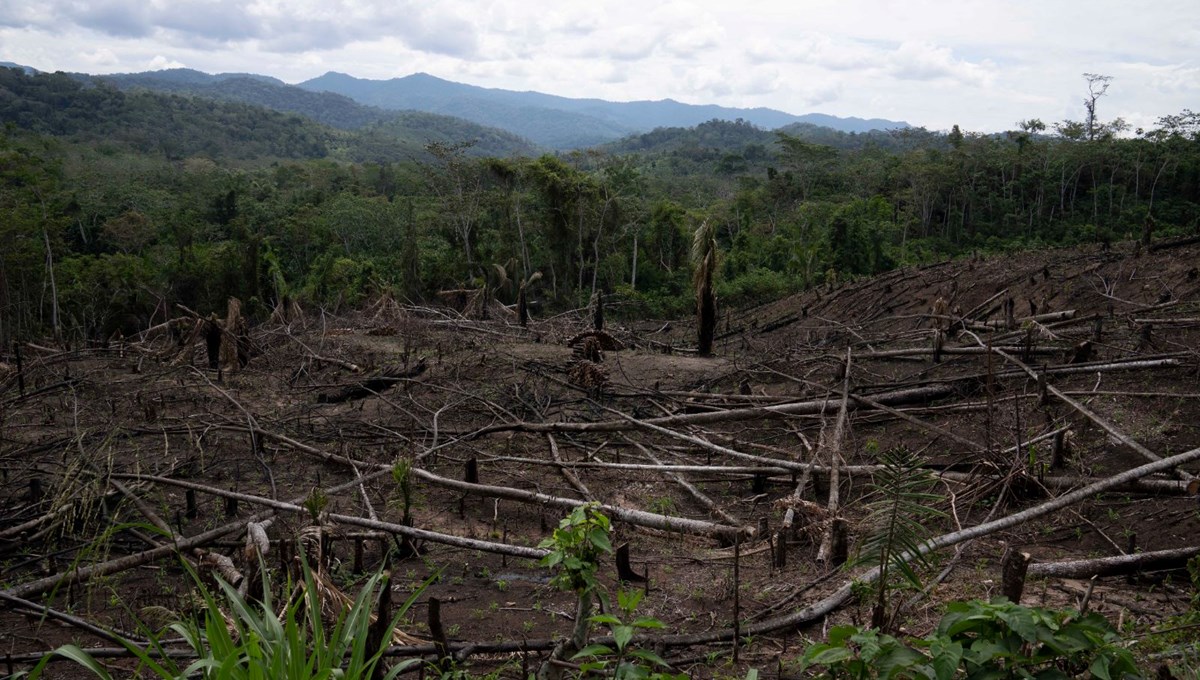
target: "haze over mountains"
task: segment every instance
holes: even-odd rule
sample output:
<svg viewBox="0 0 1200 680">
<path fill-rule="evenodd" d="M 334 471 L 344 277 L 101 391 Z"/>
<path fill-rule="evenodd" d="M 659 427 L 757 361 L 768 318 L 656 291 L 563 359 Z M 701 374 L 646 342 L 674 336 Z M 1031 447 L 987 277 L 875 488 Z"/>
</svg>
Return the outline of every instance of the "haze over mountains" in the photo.
<svg viewBox="0 0 1200 680">
<path fill-rule="evenodd" d="M 741 120 L 767 130 L 803 123 L 854 133 L 909 127 L 905 122 L 878 119 L 842 118 L 816 113 L 797 115 L 766 108 L 743 109 L 708 105 L 691 105 L 672 100 L 615 102 L 598 99 L 575 99 L 534 92 L 522 92 L 480 87 L 445 80 L 423 73 L 387 80 L 369 80 L 332 72 L 293 86 L 270 76 L 247 73 L 209 74 L 189 69 L 171 69 L 149 72 L 95 76 L 76 74 L 87 81 L 103 80 L 123 89 L 138 88 L 252 104 L 307 117 L 338 129 L 355 130 L 370 126 L 406 126 L 428 124 L 430 120 L 413 121 L 414 111 L 457 118 L 466 137 L 485 133 L 478 125 L 496 129 L 485 134 L 517 149 L 524 144 L 514 139 L 505 139 L 504 131 L 544 149 L 565 150 L 595 146 L 661 128 L 694 126 L 712 120 Z"/>
<path fill-rule="evenodd" d="M 879 119 L 841 118 L 820 114 L 795 115 L 767 108 L 742 109 L 709 105 L 684 104 L 673 100 L 614 102 L 598 99 L 575 99 L 534 92 L 521 92 L 481 87 L 452 82 L 423 73 L 383 81 L 362 79 L 339 73 L 332 72 L 298 84 L 304 90 L 340 93 L 361 103 L 388 109 L 412 109 L 457 116 L 482 124 L 501 128 L 523 136 L 540 145 L 556 149 L 587 147 L 662 127 L 690 127 L 713 119 L 732 120 L 740 119 L 766 129 L 773 129 L 796 123 L 810 123 L 847 132 L 859 132 L 907 127 L 907 123 Z"/>
</svg>

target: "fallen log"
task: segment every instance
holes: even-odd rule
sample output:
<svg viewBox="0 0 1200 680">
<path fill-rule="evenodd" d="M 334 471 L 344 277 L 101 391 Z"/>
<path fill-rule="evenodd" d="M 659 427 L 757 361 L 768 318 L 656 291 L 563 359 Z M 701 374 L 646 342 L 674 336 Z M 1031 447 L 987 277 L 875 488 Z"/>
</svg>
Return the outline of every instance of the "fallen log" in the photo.
<svg viewBox="0 0 1200 680">
<path fill-rule="evenodd" d="M 1159 461 L 1163 459 L 1138 442 L 1122 432 L 1106 420 L 1080 403 L 1065 394 L 1052 385 L 1046 382 L 1046 390 L 1063 402 L 1090 420 L 1119 442 L 1150 461 Z M 1039 379 L 1038 373 L 1016 358 L 1003 351 L 993 348 L 994 352 L 1022 370 L 1035 381 Z M 1190 480 L 1196 478 L 1192 474 L 1182 470 L 1176 470 L 1172 472 L 1185 480 Z M 983 343 L 976 337 L 977 342 Z"/>
<path fill-rule="evenodd" d="M 526 558 L 539 559 L 549 553 L 545 550 L 472 539 L 415 528 L 403 525 L 350 515 L 328 513 L 329 520 L 338 523 L 352 525 L 403 536 L 462 548 Z M 148 475 L 117 473 L 114 477 L 146 481 L 192 489 L 220 497 L 231 498 L 281 511 L 304 514 L 309 510 L 297 503 L 286 502 L 171 478 Z M 385 471 L 390 473 L 391 465 Z"/>
<path fill-rule="evenodd" d="M 613 520 L 666 531 L 713 537 L 731 542 L 735 537 L 752 538 L 756 532 L 756 527 L 731 527 L 694 519 L 675 517 L 603 504 L 598 508 Z M 436 485 L 483 497 L 502 498 L 530 504 L 572 510 L 580 505 L 583 501 L 512 488 L 487 485 L 446 478 L 426 470 L 414 467 L 410 470 L 411 475 Z M 389 473 L 393 466 L 367 463 L 336 454 L 329 453 L 282 435 L 259 429 L 259 434 L 284 444 L 293 449 L 329 461 L 334 461 L 353 466 L 377 467 Z"/>
<path fill-rule="evenodd" d="M 718 517 L 722 522 L 731 526 L 737 526 L 739 522 L 723 510 L 709 497 L 692 484 L 671 470 L 665 469 L 671 466 L 662 466 L 661 461 L 642 445 L 626 436 L 626 440 L 644 455 L 655 463 L 660 465 L 660 469 L 666 476 L 677 484 L 712 515 Z"/>
<path fill-rule="evenodd" d="M 757 407 L 750 407 L 709 412 L 662 417 L 636 421 L 644 425 L 667 426 L 686 426 L 799 415 L 814 415 L 823 412 L 828 406 L 828 400 L 824 398 Z M 637 429 L 628 420 L 620 419 L 612 421 L 539 423 L 524 422 L 506 423 L 479 430 L 476 437 L 498 431 L 561 432 L 611 432 Z M 957 394 L 963 388 L 956 381 L 927 386 L 901 389 L 870 395 L 878 402 L 893 406 L 911 403 L 922 403 Z"/>
<path fill-rule="evenodd" d="M 1014 319 L 1017 326 L 1032 322 L 1040 323 L 1057 322 L 1073 319 L 1076 313 L 1075 309 L 1062 311 Z M 969 322 L 964 325 L 969 330 L 980 330 L 984 331 L 1003 330 L 1010 330 L 1006 320 L 997 320 L 986 322 Z"/>
<path fill-rule="evenodd" d="M 551 454 L 553 459 L 558 465 L 560 472 L 570 485 L 578 491 L 583 499 L 587 501 L 595 500 L 594 496 L 590 490 L 569 467 L 563 465 L 563 460 L 553 435 L 548 434 L 546 435 L 550 448 Z"/>
<path fill-rule="evenodd" d="M 1196 448 L 1171 457 L 1143 465 L 1027 509 L 999 519 L 942 535 L 927 541 L 918 548 L 919 554 L 925 554 L 1016 526 L 1070 506 L 1100 493 L 1110 491 L 1124 484 L 1200 459 L 1200 448 Z M 742 628 L 740 633 L 744 635 L 760 635 L 793 628 L 813 622 L 837 609 L 850 598 L 854 589 L 862 584 L 872 583 L 879 578 L 879 567 L 875 567 L 850 580 L 834 592 L 821 600 L 793 613 L 765 620 Z M 690 635 L 665 636 L 652 641 L 669 646 L 696 645 L 729 640 L 734 634 L 734 629 L 727 629 Z M 906 554 L 903 559 L 913 560 L 916 555 Z"/>
<path fill-rule="evenodd" d="M 274 512 L 257 513 L 249 518 L 242 518 L 200 534 L 182 540 L 138 553 L 52 575 L 12 587 L 2 592 L 17 597 L 26 598 L 74 583 L 86 581 L 94 577 L 106 576 L 143 565 L 166 557 L 202 546 L 244 528 L 247 522 L 264 520 L 272 516 Z M 326 495 L 332 495 L 370 479 L 391 473 L 389 468 L 325 490 Z M 295 498 L 296 503 L 303 502 L 308 496 Z"/>
<path fill-rule="evenodd" d="M 1027 575 L 1031 577 L 1090 578 L 1100 576 L 1121 575 L 1153 570 L 1185 568 L 1189 560 L 1200 554 L 1200 546 L 1188 547 L 1090 559 L 1071 560 L 1048 562 L 1035 562 L 1029 565 Z"/>
<path fill-rule="evenodd" d="M 395 367 L 383 369 L 380 373 L 354 385 L 347 386 L 335 392 L 319 394 L 316 402 L 325 404 L 340 403 L 348 401 L 370 397 L 388 389 L 400 382 L 420 376 L 427 368 L 426 361 L 422 360 L 409 369 L 403 369 Z"/>
</svg>

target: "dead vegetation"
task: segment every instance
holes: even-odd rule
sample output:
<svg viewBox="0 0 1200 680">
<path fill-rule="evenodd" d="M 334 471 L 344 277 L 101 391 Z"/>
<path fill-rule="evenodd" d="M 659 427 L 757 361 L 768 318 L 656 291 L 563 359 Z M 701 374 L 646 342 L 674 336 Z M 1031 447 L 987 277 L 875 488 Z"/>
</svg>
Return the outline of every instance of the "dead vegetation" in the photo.
<svg viewBox="0 0 1200 680">
<path fill-rule="evenodd" d="M 570 598 L 547 587 L 537 544 L 569 508 L 588 499 L 601 502 L 630 551 L 623 572 L 647 579 L 643 613 L 663 619 L 670 631 L 656 643 L 682 672 L 712 674 L 704 654 L 744 643 L 740 663 L 786 671 L 803 647 L 797 636 L 819 637 L 824 619 L 868 621 L 872 605 L 854 599 L 850 581 L 874 576 L 840 566 L 856 550 L 878 447 L 908 446 L 938 485 L 946 518 L 922 549 L 935 557 L 929 595 L 892 604 L 907 630 L 920 633 L 936 620 L 942 600 L 1022 593 L 1027 603 L 1074 607 L 1087 591 L 1092 609 L 1146 627 L 1187 606 L 1188 592 L 1163 577 L 1197 552 L 1196 460 L 1200 460 L 1200 285 L 1193 265 L 1200 251 L 1187 246 L 1133 255 L 1063 251 L 937 264 L 844 284 L 730 314 L 707 359 L 690 353 L 697 338 L 690 322 L 603 324 L 603 306 L 525 323 L 480 290 L 447 291 L 448 308 L 377 300 L 356 316 L 338 317 L 281 306 L 267 323 L 249 327 L 232 301 L 224 320 L 188 314 L 106 347 L 58 348 L 27 342 L 0 364 L 0 460 L 6 484 L 0 498 L 4 651 L 17 671 L 62 641 L 110 646 L 113 632 L 135 628 L 129 614 L 151 608 L 186 615 L 184 559 L 248 588 L 259 563 L 275 571 L 292 569 L 301 549 L 319 569 L 323 600 L 334 609 L 364 573 L 388 565 L 399 592 L 442 570 L 426 597 L 439 600 L 435 628 L 420 604 L 392 643 L 391 654 L 454 657 L 519 674 L 571 630 Z M 1006 554 L 1027 556 L 1023 579 L 1000 571 Z"/>
</svg>

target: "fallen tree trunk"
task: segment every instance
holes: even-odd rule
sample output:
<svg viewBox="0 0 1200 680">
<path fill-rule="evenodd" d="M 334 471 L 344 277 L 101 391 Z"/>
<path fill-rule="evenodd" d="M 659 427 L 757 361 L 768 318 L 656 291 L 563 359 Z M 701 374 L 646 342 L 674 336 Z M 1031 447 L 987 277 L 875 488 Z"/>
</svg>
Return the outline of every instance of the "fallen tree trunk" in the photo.
<svg viewBox="0 0 1200 680">
<path fill-rule="evenodd" d="M 415 528 L 403 525 L 350 515 L 329 513 L 328 518 L 334 522 L 362 527 L 421 540 L 474 550 L 527 558 L 539 559 L 547 554 L 546 550 L 472 539 Z M 148 481 L 201 491 L 209 494 L 269 507 L 274 510 L 303 514 L 309 511 L 301 505 L 227 490 L 177 479 L 147 475 L 125 474 L 113 474 L 114 477 Z"/>
<path fill-rule="evenodd" d="M 3 592 L 16 597 L 26 598 L 73 583 L 86 581 L 94 577 L 105 576 L 143 565 L 179 553 L 202 546 L 244 528 L 247 522 L 260 521 L 273 516 L 274 512 L 264 512 L 238 520 L 177 542 L 157 548 L 56 574 L 15 586 Z M 332 495 L 370 479 L 390 473 L 390 469 L 377 472 L 325 490 L 326 495 Z M 294 502 L 301 503 L 308 495 L 295 498 Z"/>
<path fill-rule="evenodd" d="M 1200 554 L 1200 545 L 1182 548 L 1089 559 L 1031 563 L 1026 575 L 1034 577 L 1087 578 L 1135 573 L 1142 571 L 1160 569 L 1183 568 L 1190 559 Z"/>
<path fill-rule="evenodd" d="M 1020 512 L 995 520 L 940 536 L 925 542 L 919 547 L 918 552 L 924 554 L 1016 526 L 1070 506 L 1097 494 L 1113 490 L 1124 484 L 1200 459 L 1200 447 L 1163 460 L 1146 464 L 1100 481 Z M 827 597 L 794 613 L 761 621 L 741 629 L 740 635 L 759 635 L 792 628 L 813 622 L 835 610 L 848 600 L 857 584 L 871 583 L 879 578 L 879 568 L 875 567 L 849 581 Z M 688 635 L 666 636 L 655 641 L 670 646 L 706 644 L 730 639 L 735 632 L 731 629 Z M 908 553 L 904 558 L 911 560 L 916 556 Z"/>
<path fill-rule="evenodd" d="M 737 526 L 739 522 L 723 510 L 709 497 L 692 484 L 668 468 L 672 466 L 662 466 L 661 461 L 646 448 L 639 443 L 626 437 L 626 440 L 648 458 L 660 466 L 660 471 L 677 484 L 712 515 L 717 517 L 724 523 L 731 526 Z"/>
<path fill-rule="evenodd" d="M 551 454 L 553 459 L 558 465 L 560 472 L 570 485 L 576 489 L 580 494 L 582 499 L 589 501 L 595 500 L 594 496 L 588 488 L 570 468 L 565 465 L 553 435 L 548 434 L 546 435 L 550 448 Z"/>
<path fill-rule="evenodd" d="M 820 414 L 827 406 L 828 399 L 814 399 L 780 404 L 660 417 L 636 422 L 660 426 L 695 426 L 738 421 L 793 416 Z M 868 395 L 874 401 L 889 406 L 926 402 L 970 392 L 983 376 L 968 376 L 953 381 L 886 391 Z M 546 433 L 613 432 L 633 429 L 628 419 L 594 422 L 564 422 L 538 423 L 521 421 L 499 424 L 479 429 L 471 434 L 472 439 L 492 433 L 507 431 L 520 431 Z M 1165 358 L 1132 360 L 1050 367 L 1042 372 L 1048 375 L 1101 372 L 1179 366 L 1178 354 Z M 1023 375 L 1020 370 L 993 375 L 996 380 Z"/>
<path fill-rule="evenodd" d="M 828 399 L 815 399 L 760 407 L 750 407 L 710 412 L 661 417 L 637 422 L 660 426 L 687 426 L 797 415 L 813 415 L 821 413 L 827 406 Z M 523 422 L 502 424 L 480 430 L 478 435 L 501 431 L 516 430 L 534 432 L 611 432 L 635 429 L 628 420 L 611 420 L 613 421 L 538 423 Z M 935 385 L 902 389 L 871 395 L 878 402 L 893 406 L 910 403 L 921 403 L 957 394 L 959 389 L 955 383 L 943 383 Z"/>
<path fill-rule="evenodd" d="M 612 519 L 636 525 L 673 532 L 715 537 L 724 540 L 731 541 L 739 535 L 743 538 L 752 538 L 756 532 L 756 527 L 731 527 L 704 521 L 675 517 L 603 504 L 598 508 Z M 426 470 L 413 467 L 409 474 L 436 485 L 483 497 L 502 498 L 535 505 L 554 507 L 571 510 L 579 506 L 583 501 L 512 488 L 486 485 L 446 478 Z M 279 434 L 257 429 L 260 434 L 286 445 L 295 450 L 326 460 L 356 466 L 376 467 L 389 472 L 393 466 L 373 464 L 326 452 Z"/>
<path fill-rule="evenodd" d="M 1127 447 L 1150 461 L 1159 461 L 1163 459 L 1138 442 L 1119 430 L 1100 416 L 1079 402 L 1068 396 L 1052 385 L 1046 383 L 1046 391 L 1052 394 L 1064 403 L 1093 422 L 1115 439 Z M 1016 358 L 1001 350 L 991 348 L 994 352 L 1019 368 L 1033 379 L 1038 381 L 1038 373 Z M 1182 470 L 1173 470 L 1172 472 L 1185 480 L 1191 480 L 1195 478 L 1192 474 Z"/>
</svg>

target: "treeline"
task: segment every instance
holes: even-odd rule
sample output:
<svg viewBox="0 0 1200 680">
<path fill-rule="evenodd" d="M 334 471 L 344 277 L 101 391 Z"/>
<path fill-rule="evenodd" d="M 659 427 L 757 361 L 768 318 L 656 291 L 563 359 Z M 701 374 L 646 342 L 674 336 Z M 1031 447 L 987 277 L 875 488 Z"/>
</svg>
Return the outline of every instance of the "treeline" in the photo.
<svg viewBox="0 0 1200 680">
<path fill-rule="evenodd" d="M 181 304 L 204 315 L 235 295 L 260 319 L 282 300 L 344 308 L 383 293 L 401 299 L 427 299 L 447 288 L 484 288 L 504 302 L 512 303 L 519 283 L 540 272 L 529 293 L 554 307 L 578 306 L 597 290 L 620 300 L 625 314 L 684 315 L 693 307 L 691 248 L 694 231 L 704 222 L 714 229 L 719 253 L 716 281 L 719 304 L 748 305 L 800 289 L 966 252 L 1196 233 L 1200 214 L 1200 116 L 1186 110 L 1130 137 L 1084 134 L 1069 125 L 1050 135 L 1036 120 L 1004 135 L 936 134 L 915 128 L 841 147 L 756 130 L 743 123 L 709 123 L 692 130 L 698 140 L 625 153 L 594 151 L 533 158 L 478 158 L 470 144 L 431 143 L 423 150 L 425 161 L 355 163 L 325 158 L 232 165 L 242 151 L 179 154 L 162 148 L 120 145 L 70 127 L 78 106 L 136 106 L 137 95 L 55 79 L 48 83 L 46 119 L 25 132 L 9 125 L 0 146 L 0 341 L 55 332 L 81 341 L 137 330 Z M 232 139 L 253 115 L 265 125 L 293 125 L 256 110 L 226 127 L 221 117 L 196 119 L 215 139 Z M 181 112 L 201 103 L 180 98 Z M 0 88 L 0 108 L 11 100 Z"/>
</svg>

